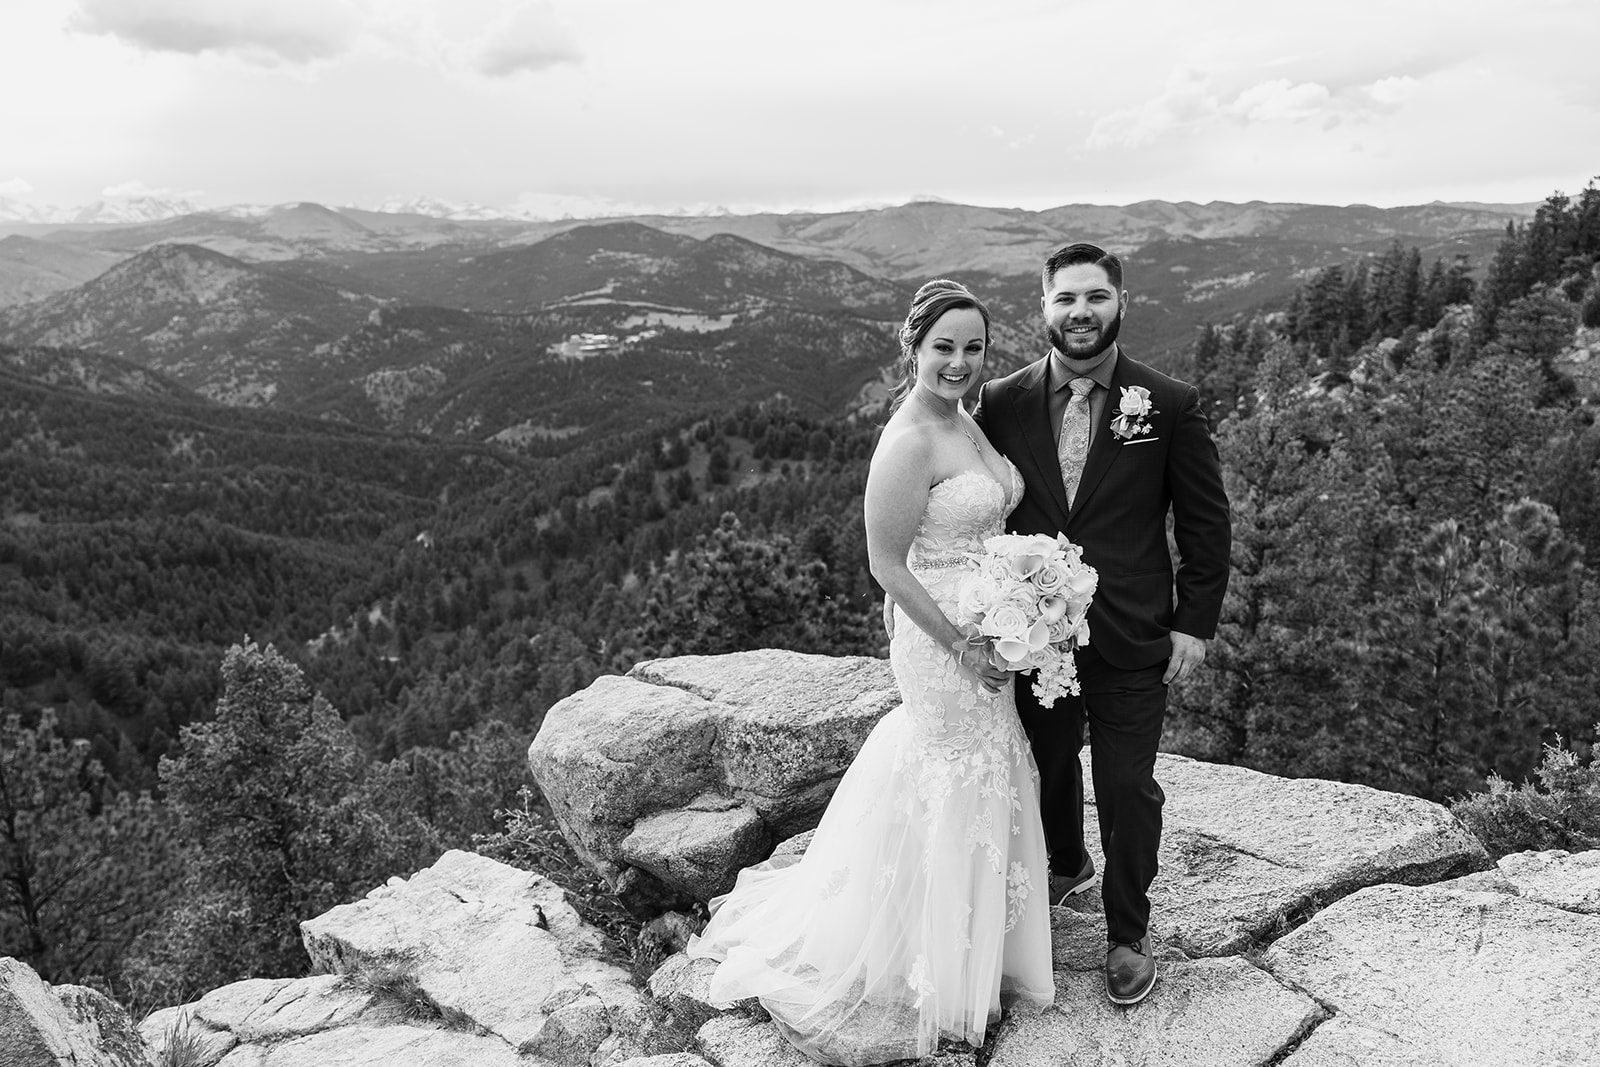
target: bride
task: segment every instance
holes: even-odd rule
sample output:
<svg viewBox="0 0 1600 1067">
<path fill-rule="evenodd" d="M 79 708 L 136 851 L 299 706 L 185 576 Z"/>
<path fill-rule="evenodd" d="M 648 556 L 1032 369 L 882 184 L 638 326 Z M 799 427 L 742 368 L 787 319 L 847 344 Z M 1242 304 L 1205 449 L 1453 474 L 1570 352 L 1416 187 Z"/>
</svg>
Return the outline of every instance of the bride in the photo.
<svg viewBox="0 0 1600 1067">
<path fill-rule="evenodd" d="M 804 856 L 748 867 L 730 893 L 713 901 L 711 920 L 688 954 L 720 960 L 709 993 L 720 1004 L 757 996 L 785 1037 L 814 1061 L 861 1066 L 930 1055 L 942 1039 L 980 1045 L 1003 1000 L 1047 1006 L 1054 998 L 1045 852 L 1034 763 L 1014 706 L 1008 674 L 989 665 L 984 648 L 968 648 L 952 619 L 959 585 L 985 537 L 999 533 L 1022 491 L 1021 475 L 987 441 L 959 401 L 978 381 L 989 339 L 989 311 L 966 287 L 941 278 L 919 289 L 901 330 L 902 384 L 871 463 L 864 499 L 871 572 L 895 604 L 890 659 L 904 702 L 879 721 L 839 784 Z"/>
</svg>

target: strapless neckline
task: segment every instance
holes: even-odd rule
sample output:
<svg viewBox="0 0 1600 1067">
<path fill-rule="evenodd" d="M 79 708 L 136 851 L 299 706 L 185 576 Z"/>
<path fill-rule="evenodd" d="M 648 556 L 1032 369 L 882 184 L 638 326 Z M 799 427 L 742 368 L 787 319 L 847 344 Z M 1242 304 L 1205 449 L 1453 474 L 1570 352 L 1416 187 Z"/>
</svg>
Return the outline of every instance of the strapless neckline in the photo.
<svg viewBox="0 0 1600 1067">
<path fill-rule="evenodd" d="M 930 493 L 940 487 L 966 477 L 976 477 L 987 481 L 1000 490 L 1004 509 L 1008 512 L 1015 506 L 1016 501 L 1013 496 L 1020 498 L 1021 489 L 1018 485 L 1018 470 L 1008 457 L 1001 455 L 1010 476 L 1010 486 L 1001 483 L 986 466 L 963 469 L 936 482 L 930 489 Z"/>
</svg>

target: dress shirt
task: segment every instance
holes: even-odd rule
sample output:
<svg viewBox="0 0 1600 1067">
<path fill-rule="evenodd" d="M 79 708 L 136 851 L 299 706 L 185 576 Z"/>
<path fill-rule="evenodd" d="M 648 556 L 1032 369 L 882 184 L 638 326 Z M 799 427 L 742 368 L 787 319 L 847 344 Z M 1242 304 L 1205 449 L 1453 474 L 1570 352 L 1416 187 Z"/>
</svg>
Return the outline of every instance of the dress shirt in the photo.
<svg viewBox="0 0 1600 1067">
<path fill-rule="evenodd" d="M 1075 377 L 1089 377 L 1097 386 L 1089 392 L 1090 420 L 1090 448 L 1100 429 L 1118 357 L 1118 347 L 1114 344 L 1089 362 L 1070 361 L 1058 350 L 1052 348 L 1048 365 L 1049 381 L 1049 410 L 1053 437 L 1058 447 L 1063 416 L 1072 395 L 1070 383 Z"/>
</svg>

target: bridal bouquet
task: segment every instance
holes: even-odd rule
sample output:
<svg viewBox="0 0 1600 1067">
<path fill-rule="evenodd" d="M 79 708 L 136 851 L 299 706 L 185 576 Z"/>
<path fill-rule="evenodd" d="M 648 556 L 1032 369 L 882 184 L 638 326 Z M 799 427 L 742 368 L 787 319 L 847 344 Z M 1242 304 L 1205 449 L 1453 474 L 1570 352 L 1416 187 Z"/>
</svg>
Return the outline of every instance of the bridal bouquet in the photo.
<svg viewBox="0 0 1600 1067">
<path fill-rule="evenodd" d="M 984 540 L 985 554 L 973 557 L 979 566 L 962 581 L 959 591 L 956 623 L 966 636 L 962 644 L 968 648 L 991 642 L 990 662 L 1007 671 L 1038 669 L 1033 688 L 1042 705 L 1048 707 L 1059 697 L 1080 692 L 1073 652 L 1090 641 L 1087 611 L 1097 586 L 1097 571 L 1082 561 L 1082 551 L 1062 534 L 1052 535 L 997 535 Z"/>
</svg>

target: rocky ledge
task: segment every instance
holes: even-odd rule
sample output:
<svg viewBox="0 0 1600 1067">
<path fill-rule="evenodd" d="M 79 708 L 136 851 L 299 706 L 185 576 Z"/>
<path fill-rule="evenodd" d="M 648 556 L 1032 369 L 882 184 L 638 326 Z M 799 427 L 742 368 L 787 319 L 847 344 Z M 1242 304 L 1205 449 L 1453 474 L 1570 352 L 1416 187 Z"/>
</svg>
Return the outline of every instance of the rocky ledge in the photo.
<svg viewBox="0 0 1600 1067">
<path fill-rule="evenodd" d="M 1056 997 L 1050 1008 L 1009 1013 L 981 1050 L 951 1049 L 925 1063 L 943 1065 L 1216 1065 L 1304 1067 L 1419 1065 L 1594 1064 L 1600 1033 L 1600 853 L 1520 853 L 1490 866 L 1480 845 L 1439 805 L 1356 786 L 1270 776 L 1163 755 L 1157 772 L 1169 797 L 1160 876 L 1153 891 L 1161 979 L 1150 997 L 1130 1010 L 1113 1007 L 1103 993 L 1104 927 L 1093 898 L 1053 913 Z M 134 1067 L 162 1063 L 180 1041 L 192 1067 L 450 1067 L 776 1067 L 804 1065 L 751 1004 L 724 1010 L 704 999 L 710 963 L 673 955 L 641 987 L 549 881 L 469 853 L 449 852 L 429 868 L 301 924 L 316 975 L 236 983 L 132 1025 L 116 1005 L 80 987 L 49 987 L 16 961 L 0 960 L 0 1064 Z M 626 679 L 606 679 L 554 709 L 529 758 L 544 789 L 564 798 L 563 822 L 602 871 L 619 880 L 638 867 L 593 843 L 624 840 L 664 814 L 748 810 L 760 823 L 761 852 L 802 817 L 849 758 L 840 733 L 858 739 L 887 705 L 875 663 L 768 652 L 647 663 Z M 650 864 L 663 871 L 718 868 L 710 831 L 659 834 Z M 605 720 L 586 735 L 583 709 Z M 701 758 L 682 763 L 674 737 Z"/>
</svg>

